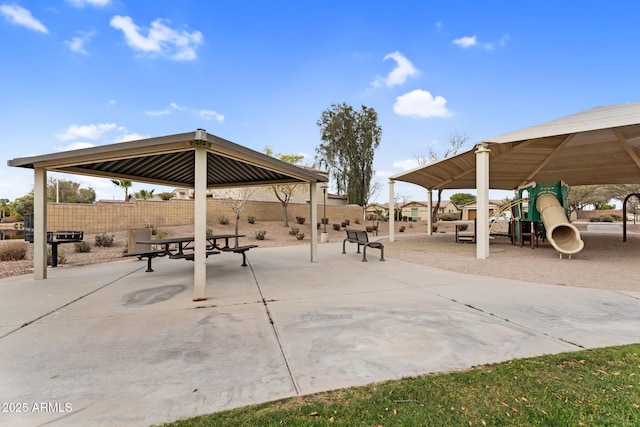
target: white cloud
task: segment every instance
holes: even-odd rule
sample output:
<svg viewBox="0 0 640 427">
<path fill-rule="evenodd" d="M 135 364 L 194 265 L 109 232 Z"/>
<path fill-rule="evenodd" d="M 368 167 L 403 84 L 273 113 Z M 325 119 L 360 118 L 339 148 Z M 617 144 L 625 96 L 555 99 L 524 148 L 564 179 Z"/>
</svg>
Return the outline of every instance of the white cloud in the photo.
<svg viewBox="0 0 640 427">
<path fill-rule="evenodd" d="M 88 5 L 98 7 L 103 7 L 108 5 L 111 4 L 111 0 L 67 0 L 69 4 L 70 4 L 75 7 L 83 7 Z"/>
<path fill-rule="evenodd" d="M 185 31 L 177 31 L 167 26 L 163 22 L 168 23 L 171 21 L 158 19 L 151 23 L 151 28 L 147 30 L 147 36 L 143 35 L 140 27 L 137 26 L 130 17 L 116 15 L 111 19 L 110 24 L 113 28 L 121 30 L 124 34 L 128 45 L 135 50 L 152 55 L 162 55 L 177 61 L 189 61 L 197 59 L 196 49 L 198 45 L 202 43 L 203 37 L 199 31 L 195 31 L 190 33 Z"/>
<path fill-rule="evenodd" d="M 149 135 L 145 135 L 134 133 L 128 133 L 122 135 L 117 138 L 114 142 L 122 142 L 133 141 L 137 140 L 150 138 L 150 136 Z"/>
<path fill-rule="evenodd" d="M 456 39 L 453 40 L 453 43 L 458 45 L 462 47 L 463 48 L 468 48 L 476 45 L 477 43 L 477 35 L 476 37 L 475 35 L 470 37 L 468 36 L 463 37 Z"/>
<path fill-rule="evenodd" d="M 148 111 L 145 113 L 149 116 L 159 116 L 172 114 L 170 113 L 172 112 L 168 109 L 162 109 L 164 110 Z"/>
<path fill-rule="evenodd" d="M 72 38 L 71 40 L 64 42 L 69 45 L 69 46 L 72 51 L 86 55 L 88 55 L 88 53 L 84 47 L 85 44 L 88 43 L 95 34 L 95 32 L 80 32 L 80 35 Z"/>
<path fill-rule="evenodd" d="M 15 4 L 11 5 L 3 4 L 0 7 L 0 14 L 4 15 L 7 20 L 11 23 L 44 33 L 48 33 L 48 30 L 40 21 L 33 17 L 30 11 L 22 7 Z"/>
<path fill-rule="evenodd" d="M 394 106 L 394 112 L 399 115 L 417 118 L 440 117 L 446 117 L 453 114 L 446 108 L 446 99 L 440 96 L 433 97 L 431 93 L 424 90 L 418 89 L 400 96 L 396 98 L 396 102 Z"/>
<path fill-rule="evenodd" d="M 392 59 L 396 62 L 397 66 L 390 72 L 386 78 L 378 77 L 370 83 L 373 87 L 379 87 L 383 85 L 389 87 L 404 84 L 408 77 L 415 77 L 419 72 L 407 58 L 400 52 L 396 51 L 385 56 L 382 60 Z"/>
<path fill-rule="evenodd" d="M 404 160 L 394 161 L 392 164 L 394 167 L 399 168 L 403 171 L 411 170 L 420 166 L 418 159 L 406 159 Z"/>
<path fill-rule="evenodd" d="M 476 35 L 472 36 L 467 36 L 456 39 L 453 40 L 453 43 L 463 48 L 478 47 L 490 51 L 495 49 L 494 43 L 479 42 Z M 505 34 L 497 43 L 498 45 L 504 47 L 507 43 L 509 39 L 509 34 Z"/>
<path fill-rule="evenodd" d="M 93 124 L 81 126 L 75 125 L 70 125 L 65 132 L 56 134 L 56 137 L 60 140 L 64 141 L 82 138 L 91 139 L 93 140 L 101 138 L 104 134 L 117 128 L 116 124 L 112 123 L 104 123 L 102 124 Z"/>
<path fill-rule="evenodd" d="M 169 105 L 173 108 L 180 111 L 184 111 L 187 109 L 183 107 L 182 107 L 177 104 L 173 102 Z"/>
<path fill-rule="evenodd" d="M 215 111 L 211 110 L 202 110 L 197 114 L 202 118 L 209 120 L 212 118 L 220 122 L 224 121 L 224 115 L 220 114 Z"/>
<path fill-rule="evenodd" d="M 66 146 L 56 146 L 56 150 L 59 151 L 66 151 L 80 149 L 86 148 L 93 147 L 96 145 L 88 142 L 75 142 Z"/>
</svg>

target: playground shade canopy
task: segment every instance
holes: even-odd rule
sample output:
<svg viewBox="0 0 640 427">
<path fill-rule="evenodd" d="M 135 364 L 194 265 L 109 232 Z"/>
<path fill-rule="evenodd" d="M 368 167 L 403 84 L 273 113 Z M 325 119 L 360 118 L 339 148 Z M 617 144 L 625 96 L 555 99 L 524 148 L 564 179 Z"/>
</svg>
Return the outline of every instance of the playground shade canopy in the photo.
<svg viewBox="0 0 640 427">
<path fill-rule="evenodd" d="M 562 181 L 570 186 L 600 184 L 640 184 L 640 102 L 597 107 L 555 120 L 481 141 L 475 146 L 483 145 L 490 150 L 489 165 L 489 188 L 510 190 L 531 182 L 543 182 Z M 461 154 L 393 176 L 390 179 L 417 184 L 428 189 L 476 189 L 476 158 L 474 149 Z"/>
</svg>

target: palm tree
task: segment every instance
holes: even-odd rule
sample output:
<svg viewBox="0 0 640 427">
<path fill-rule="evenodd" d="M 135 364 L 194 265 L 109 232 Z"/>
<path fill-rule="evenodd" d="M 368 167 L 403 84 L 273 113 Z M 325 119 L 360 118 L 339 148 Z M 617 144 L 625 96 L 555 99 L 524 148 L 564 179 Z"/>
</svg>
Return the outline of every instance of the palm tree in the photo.
<svg viewBox="0 0 640 427">
<path fill-rule="evenodd" d="M 128 189 L 132 186 L 132 182 L 128 180 L 120 179 L 121 180 L 112 179 L 111 182 L 118 187 L 123 188 L 125 192 L 125 196 L 124 201 L 126 202 L 128 199 Z"/>
</svg>

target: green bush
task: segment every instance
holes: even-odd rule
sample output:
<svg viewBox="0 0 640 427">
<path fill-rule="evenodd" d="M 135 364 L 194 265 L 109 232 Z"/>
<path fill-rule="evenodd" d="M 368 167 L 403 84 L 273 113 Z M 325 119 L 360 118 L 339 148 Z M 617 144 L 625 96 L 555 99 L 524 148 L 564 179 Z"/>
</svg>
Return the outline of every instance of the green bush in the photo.
<svg viewBox="0 0 640 427">
<path fill-rule="evenodd" d="M 167 237 L 168 235 L 168 233 L 164 231 L 158 231 L 156 235 L 156 238 L 159 239 L 163 239 Z"/>
<path fill-rule="evenodd" d="M 26 257 L 28 246 L 27 242 L 18 241 L 16 242 L 7 242 L 0 244 L 0 261 L 15 261 L 22 260 Z"/>
<path fill-rule="evenodd" d="M 105 233 L 99 233 L 101 234 L 96 234 L 95 239 L 95 246 L 98 247 L 112 247 L 114 242 L 114 235 L 109 235 Z"/>
<path fill-rule="evenodd" d="M 301 232 L 296 234 L 296 238 L 299 240 L 303 240 L 305 236 L 305 234 Z"/>
<path fill-rule="evenodd" d="M 266 230 L 259 230 L 255 232 L 256 239 L 259 240 L 265 240 Z"/>
<path fill-rule="evenodd" d="M 601 221 L 600 217 L 598 217 L 594 216 L 589 219 L 589 222 L 599 222 Z"/>
<path fill-rule="evenodd" d="M 600 218 L 601 222 L 610 222 L 608 223 L 614 222 L 614 220 L 613 216 L 609 215 L 605 215 Z"/>
<path fill-rule="evenodd" d="M 255 222 L 255 217 L 253 216 L 248 216 L 247 219 L 250 224 L 254 224 Z"/>
<path fill-rule="evenodd" d="M 454 214 L 445 214 L 439 217 L 439 219 L 443 221 L 454 221 L 458 220 L 458 216 Z"/>
<path fill-rule="evenodd" d="M 223 215 L 218 218 L 218 220 L 219 224 L 224 225 L 230 224 L 229 223 L 230 221 L 228 216 L 224 215 Z"/>
<path fill-rule="evenodd" d="M 289 234 L 293 236 L 297 235 L 299 232 L 300 231 L 299 228 L 295 227 L 291 227 L 290 231 L 289 229 Z"/>
<path fill-rule="evenodd" d="M 613 213 L 609 215 L 612 216 L 615 222 L 616 221 L 622 221 L 622 215 L 617 214 Z"/>
<path fill-rule="evenodd" d="M 74 244 L 74 248 L 76 253 L 88 253 L 91 251 L 91 247 L 89 243 L 85 241 L 81 241 L 79 242 L 75 242 Z"/>
<path fill-rule="evenodd" d="M 213 235 L 213 228 L 211 227 L 206 227 L 206 235 Z"/>
</svg>

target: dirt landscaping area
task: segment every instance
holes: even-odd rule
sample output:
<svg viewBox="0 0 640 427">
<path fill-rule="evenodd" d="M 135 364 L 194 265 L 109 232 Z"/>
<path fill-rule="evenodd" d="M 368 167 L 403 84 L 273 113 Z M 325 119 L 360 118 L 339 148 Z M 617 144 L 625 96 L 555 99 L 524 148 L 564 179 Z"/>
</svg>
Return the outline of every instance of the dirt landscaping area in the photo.
<svg viewBox="0 0 640 427">
<path fill-rule="evenodd" d="M 490 241 L 490 259 L 476 260 L 476 249 L 474 243 L 455 243 L 453 226 L 449 223 L 439 223 L 438 231 L 431 236 L 426 235 L 426 225 L 418 223 L 396 223 L 396 242 L 388 242 L 388 223 L 380 222 L 379 235 L 385 246 L 385 257 L 458 272 L 556 285 L 604 289 L 640 291 L 640 281 L 635 270 L 640 253 L 640 225 L 629 225 L 627 242 L 622 242 L 622 226 L 618 222 L 619 232 L 612 232 L 609 223 L 602 233 L 597 230 L 599 226 L 588 223 L 574 223 L 581 233 L 585 248 L 571 259 L 561 259 L 549 243 L 540 241 L 537 248 L 513 246 L 507 237 L 497 237 Z M 257 244 L 261 248 L 290 245 L 308 245 L 311 231 L 309 224 L 300 225 L 293 219 L 286 228 L 282 222 L 259 222 L 255 224 L 241 222 L 239 232 L 247 236 L 241 240 L 245 243 Z M 109 233 L 114 236 L 114 246 L 106 248 L 94 246 L 95 235 L 85 235 L 85 240 L 92 245 L 90 253 L 75 253 L 73 244 L 59 245 L 65 251 L 66 261 L 60 268 L 126 259 L 122 256 L 127 246 L 127 232 Z M 0 263 L 0 278 L 33 272 L 32 244 L 24 261 L 4 261 Z M 187 236 L 193 234 L 192 225 L 159 229 L 169 236 Z M 335 231 L 330 223 L 327 227 L 330 242 L 342 242 L 345 236 L 344 230 Z M 234 232 L 234 224 L 210 224 L 215 234 Z M 301 241 L 290 233 L 291 227 L 296 227 L 306 235 Z M 351 224 L 350 228 L 363 229 L 371 223 L 365 221 L 361 224 Z M 264 240 L 257 240 L 256 232 L 262 230 L 267 232 Z M 405 226 L 405 232 L 398 232 L 401 226 Z M 319 227 L 318 233 L 322 232 L 323 226 Z M 378 238 L 370 235 L 370 239 Z"/>
</svg>

